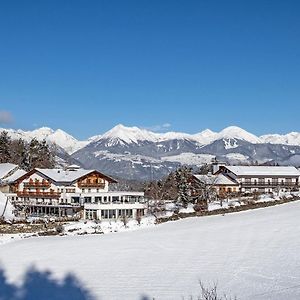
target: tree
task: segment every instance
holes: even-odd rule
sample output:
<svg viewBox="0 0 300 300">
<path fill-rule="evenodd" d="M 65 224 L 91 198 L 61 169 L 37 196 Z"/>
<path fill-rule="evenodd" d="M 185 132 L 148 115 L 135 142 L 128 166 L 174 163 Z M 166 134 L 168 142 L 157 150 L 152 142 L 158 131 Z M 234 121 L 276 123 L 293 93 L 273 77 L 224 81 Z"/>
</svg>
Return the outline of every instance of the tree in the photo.
<svg viewBox="0 0 300 300">
<path fill-rule="evenodd" d="M 186 208 L 191 201 L 191 195 L 190 180 L 192 176 L 192 169 L 187 167 L 181 167 L 175 172 L 175 176 L 177 185 L 178 192 L 177 197 L 177 202 Z"/>
<path fill-rule="evenodd" d="M 9 136 L 7 131 L 2 131 L 0 135 L 0 163 L 5 163 L 10 162 L 11 157 L 10 152 L 10 148 L 11 140 Z"/>
<path fill-rule="evenodd" d="M 44 168 L 53 168 L 55 165 L 54 155 L 53 152 L 52 152 L 44 139 L 42 142 L 39 142 L 39 167 Z"/>
<path fill-rule="evenodd" d="M 195 202 L 200 201 L 205 201 L 210 202 L 214 201 L 217 197 L 217 192 L 215 186 L 217 178 L 216 176 L 210 175 L 212 176 L 206 175 L 204 175 L 199 178 L 198 179 L 193 181 L 192 188 L 192 193 L 194 196 Z"/>
<path fill-rule="evenodd" d="M 38 167 L 43 168 L 53 168 L 55 165 L 54 154 L 50 149 L 45 140 L 41 142 L 34 138 L 29 144 L 28 151 L 28 155 L 29 169 L 33 169 Z"/>
<path fill-rule="evenodd" d="M 37 139 L 35 138 L 33 138 L 29 144 L 28 151 L 28 155 L 29 169 L 33 169 L 39 166 L 39 143 Z"/>
<path fill-rule="evenodd" d="M 13 140 L 11 143 L 11 162 L 15 164 L 19 165 L 19 167 L 25 170 L 29 170 L 29 165 L 27 151 L 27 143 L 21 138 L 17 140 Z"/>
</svg>

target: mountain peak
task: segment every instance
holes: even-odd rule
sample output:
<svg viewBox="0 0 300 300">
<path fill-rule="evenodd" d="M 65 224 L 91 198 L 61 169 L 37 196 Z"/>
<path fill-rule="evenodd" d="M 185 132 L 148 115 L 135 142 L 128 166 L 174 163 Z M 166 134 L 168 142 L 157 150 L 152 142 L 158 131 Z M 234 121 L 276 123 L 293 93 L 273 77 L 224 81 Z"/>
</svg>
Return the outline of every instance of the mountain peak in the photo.
<svg viewBox="0 0 300 300">
<path fill-rule="evenodd" d="M 223 130 L 218 133 L 218 137 L 217 139 L 227 138 L 238 139 L 244 140 L 253 143 L 261 143 L 261 142 L 260 138 L 237 126 L 230 126 L 223 129 Z"/>
<path fill-rule="evenodd" d="M 115 142 L 122 141 L 128 144 L 133 143 L 138 143 L 138 141 L 145 141 L 143 140 L 154 141 L 155 139 L 155 133 L 133 126 L 134 127 L 127 127 L 122 124 L 118 124 L 110 130 L 105 133 L 100 137 L 103 139 L 107 139 L 115 141 Z"/>
</svg>

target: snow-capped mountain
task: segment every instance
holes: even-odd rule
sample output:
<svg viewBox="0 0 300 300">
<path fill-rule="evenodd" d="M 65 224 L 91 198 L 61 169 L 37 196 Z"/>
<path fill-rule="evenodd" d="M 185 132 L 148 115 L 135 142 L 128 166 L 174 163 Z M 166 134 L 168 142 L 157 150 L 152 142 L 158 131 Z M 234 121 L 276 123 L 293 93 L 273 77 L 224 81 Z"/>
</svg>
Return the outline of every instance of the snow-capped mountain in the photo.
<svg viewBox="0 0 300 300">
<path fill-rule="evenodd" d="M 21 138 L 28 142 L 35 138 L 40 141 L 45 139 L 48 143 L 54 144 L 60 147 L 65 150 L 69 154 L 71 154 L 82 148 L 88 144 L 88 141 L 79 141 L 67 133 L 60 129 L 58 129 L 55 131 L 47 127 L 43 127 L 32 131 L 28 131 L 8 129 L 0 129 L 0 131 L 7 131 L 9 136 L 13 139 L 17 139 Z"/>
<path fill-rule="evenodd" d="M 260 138 L 240 128 L 235 126 L 231 126 L 224 129 L 218 133 L 214 132 L 209 129 L 203 131 L 195 134 L 191 134 L 180 132 L 176 132 L 156 133 L 145 129 L 141 129 L 137 127 L 127 127 L 121 124 L 119 124 L 113 128 L 102 135 L 96 136 L 91 138 L 92 141 L 107 140 L 111 142 L 110 146 L 111 145 L 120 144 L 129 144 L 133 143 L 137 144 L 139 141 L 158 142 L 166 141 L 171 140 L 181 140 L 185 139 L 197 142 L 201 145 L 206 145 L 216 140 L 221 139 L 238 139 L 247 141 L 253 143 L 261 143 Z"/>
<path fill-rule="evenodd" d="M 236 126 L 231 126 L 224 129 L 217 134 L 215 135 L 215 139 L 213 140 L 226 139 L 236 139 L 246 141 L 251 143 L 258 144 L 262 142 L 260 138 L 250 133 L 243 129 Z"/>
<path fill-rule="evenodd" d="M 274 134 L 263 135 L 259 138 L 264 142 L 266 143 L 277 144 L 296 145 L 300 145 L 300 133 L 298 132 L 292 132 L 284 135 Z"/>
<path fill-rule="evenodd" d="M 157 139 L 157 134 L 154 133 L 150 131 L 136 127 L 126 127 L 121 124 L 116 125 L 118 126 L 113 127 L 113 128 L 97 138 L 96 140 L 101 140 L 99 139 L 111 141 L 109 145 L 113 146 L 117 144 L 125 144 L 123 143 L 129 144 L 133 143 L 137 144 L 140 141 L 148 141 L 155 142 Z"/>
<path fill-rule="evenodd" d="M 57 145 L 58 155 L 62 162 L 76 161 L 87 168 L 96 168 L 110 175 L 130 179 L 147 180 L 151 178 L 160 178 L 176 168 L 181 164 L 185 164 L 193 166 L 199 166 L 205 163 L 210 163 L 213 157 L 231 163 L 278 163 L 284 165 L 300 165 L 300 133 L 294 132 L 284 135 L 272 134 L 259 137 L 236 126 L 230 126 L 217 133 L 207 129 L 195 134 L 191 134 L 180 132 L 173 132 L 159 133 L 136 127 L 129 127 L 119 124 L 103 134 L 94 136 L 85 141 L 80 141 L 60 129 L 55 130 L 45 127 L 31 131 L 5 129 L 13 139 L 22 138 L 29 142 L 33 137 L 39 140 L 45 139 L 48 143 Z"/>
</svg>

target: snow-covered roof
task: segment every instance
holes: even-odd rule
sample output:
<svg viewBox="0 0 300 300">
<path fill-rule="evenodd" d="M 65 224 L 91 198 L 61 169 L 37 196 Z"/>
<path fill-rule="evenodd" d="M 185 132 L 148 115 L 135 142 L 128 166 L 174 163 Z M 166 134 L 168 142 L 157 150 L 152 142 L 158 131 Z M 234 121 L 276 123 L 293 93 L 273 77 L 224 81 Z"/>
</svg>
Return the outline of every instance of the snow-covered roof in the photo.
<svg viewBox="0 0 300 300">
<path fill-rule="evenodd" d="M 300 176 L 300 172 L 295 167 L 289 166 L 225 166 L 228 170 L 238 176 L 271 176 L 269 177 L 276 176 Z"/>
<path fill-rule="evenodd" d="M 15 181 L 27 173 L 25 170 L 19 169 L 17 170 L 11 175 L 7 177 L 5 177 L 3 181 L 6 183 L 11 183 Z"/>
<path fill-rule="evenodd" d="M 202 182 L 213 185 L 238 185 L 238 183 L 232 179 L 231 179 L 225 175 L 221 174 L 213 175 L 194 175 L 195 178 Z"/>
<path fill-rule="evenodd" d="M 56 169 L 46 169 L 36 168 L 35 170 L 56 182 L 68 182 L 70 183 L 76 180 L 93 172 L 99 172 L 95 170 L 77 169 L 70 170 Z M 114 180 L 109 177 L 105 175 L 104 174 L 105 177 L 111 179 L 113 182 Z"/>
<path fill-rule="evenodd" d="M 10 163 L 1 163 L 0 166 L 0 179 L 2 179 L 6 176 L 12 171 L 17 168 L 18 168 L 18 166 L 14 164 Z"/>
</svg>

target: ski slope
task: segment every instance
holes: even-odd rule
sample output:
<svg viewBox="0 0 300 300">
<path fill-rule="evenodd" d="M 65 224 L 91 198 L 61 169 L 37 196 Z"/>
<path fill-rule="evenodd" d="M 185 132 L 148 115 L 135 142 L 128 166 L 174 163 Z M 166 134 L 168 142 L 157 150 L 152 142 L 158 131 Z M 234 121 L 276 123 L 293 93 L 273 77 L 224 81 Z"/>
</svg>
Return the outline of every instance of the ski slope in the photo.
<svg viewBox="0 0 300 300">
<path fill-rule="evenodd" d="M 231 214 L 196 218 L 191 218 L 134 231 L 101 235 L 34 238 L 12 242 L 0 246 L 0 261 L 10 281 L 18 283 L 27 269 L 34 266 L 39 270 L 49 270 L 56 279 L 60 280 L 69 272 L 75 274 L 85 287 L 99 299 L 141 299 L 142 295 L 157 299 L 187 299 L 191 295 L 198 295 L 198 279 L 207 283 L 218 282 L 219 291 L 232 296 L 236 295 L 240 299 L 300 299 L 300 201 L 278 206 Z"/>
</svg>

